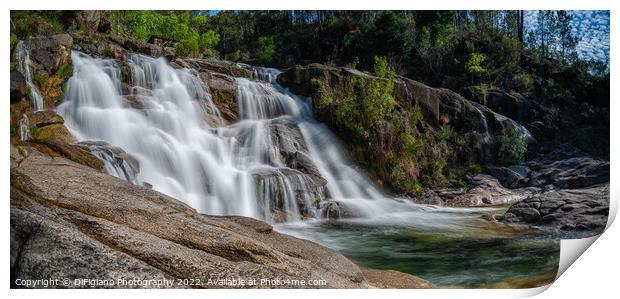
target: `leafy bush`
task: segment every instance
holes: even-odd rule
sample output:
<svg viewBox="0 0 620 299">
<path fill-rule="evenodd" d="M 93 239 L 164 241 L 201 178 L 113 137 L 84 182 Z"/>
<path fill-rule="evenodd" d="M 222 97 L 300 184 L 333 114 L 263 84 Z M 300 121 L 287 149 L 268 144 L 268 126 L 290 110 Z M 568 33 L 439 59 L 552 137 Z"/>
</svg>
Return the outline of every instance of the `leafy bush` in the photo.
<svg viewBox="0 0 620 299">
<path fill-rule="evenodd" d="M 524 155 L 527 151 L 527 144 L 518 134 L 515 129 L 509 132 L 502 132 L 501 134 L 497 135 L 495 139 L 498 147 L 497 158 L 498 162 L 504 165 L 513 165 L 523 161 Z"/>
<path fill-rule="evenodd" d="M 201 37 L 200 35 L 199 47 L 203 52 L 209 50 L 213 50 L 218 44 L 220 40 L 220 34 L 212 30 L 208 30 L 207 32 L 202 33 Z"/>
<path fill-rule="evenodd" d="M 190 56 L 195 54 L 198 53 L 199 48 L 198 41 L 196 38 L 187 38 L 178 42 L 175 48 L 176 49 L 176 53 L 181 56 Z"/>
<path fill-rule="evenodd" d="M 421 108 L 417 103 L 412 110 L 410 112 L 409 119 L 411 128 L 412 127 L 416 127 L 419 121 L 423 119 L 423 115 L 421 109 Z"/>
<path fill-rule="evenodd" d="M 323 105 L 337 102 L 334 113 L 337 123 L 360 136 L 364 139 L 369 133 L 368 131 L 378 122 L 385 119 L 389 119 L 390 113 L 394 110 L 395 100 L 392 94 L 394 87 L 394 83 L 392 79 L 396 76 L 394 69 L 389 66 L 385 57 L 375 57 L 375 72 L 378 78 L 368 78 L 361 76 L 350 76 L 339 86 L 334 90 L 324 83 L 321 89 L 321 93 L 319 99 L 319 103 Z"/>
<path fill-rule="evenodd" d="M 471 53 L 468 60 L 465 64 L 465 66 L 466 70 L 470 73 L 482 73 L 486 72 L 486 69 L 481 66 L 482 62 L 484 62 L 486 58 L 487 57 L 483 54 L 479 53 Z"/>
<path fill-rule="evenodd" d="M 521 90 L 525 90 L 525 91 L 529 90 L 533 87 L 534 83 L 534 80 L 532 75 L 527 73 L 521 73 L 517 74 L 513 77 L 514 83 L 517 88 Z"/>
<path fill-rule="evenodd" d="M 403 133 L 399 134 L 399 143 L 401 150 L 403 154 L 415 157 L 423 150 L 425 145 L 423 140 L 414 138 L 411 134 Z"/>
<path fill-rule="evenodd" d="M 201 35 L 195 27 L 203 28 L 207 20 L 199 17 L 190 20 L 190 15 L 186 12 L 178 14 L 169 14 L 165 15 L 152 11 L 118 11 L 110 13 L 110 20 L 117 26 L 114 26 L 117 34 L 126 35 L 134 39 L 138 42 L 144 43 L 149 41 L 154 38 L 159 38 L 177 42 L 176 49 L 177 53 L 182 56 L 191 56 L 199 54 L 200 50 L 204 51 L 208 49 L 213 49 L 219 41 L 219 35 L 212 30 L 206 32 Z"/>
</svg>

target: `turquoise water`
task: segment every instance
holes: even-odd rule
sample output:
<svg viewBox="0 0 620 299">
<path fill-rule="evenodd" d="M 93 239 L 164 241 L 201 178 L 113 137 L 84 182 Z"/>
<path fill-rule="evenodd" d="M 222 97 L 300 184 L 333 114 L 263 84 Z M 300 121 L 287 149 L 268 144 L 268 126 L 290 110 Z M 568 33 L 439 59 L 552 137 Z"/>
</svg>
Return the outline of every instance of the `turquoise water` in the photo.
<svg viewBox="0 0 620 299">
<path fill-rule="evenodd" d="M 555 276 L 558 267 L 560 245 L 558 240 L 537 237 L 524 231 L 486 221 L 479 217 L 484 214 L 499 213 L 502 209 L 463 209 L 420 206 L 419 210 L 400 213 L 394 213 L 372 218 L 365 218 L 282 224 L 276 226 L 276 230 L 301 238 L 308 239 L 337 250 L 357 264 L 364 267 L 396 270 L 415 275 L 428 280 L 442 287 L 532 287 L 550 283 Z"/>
</svg>

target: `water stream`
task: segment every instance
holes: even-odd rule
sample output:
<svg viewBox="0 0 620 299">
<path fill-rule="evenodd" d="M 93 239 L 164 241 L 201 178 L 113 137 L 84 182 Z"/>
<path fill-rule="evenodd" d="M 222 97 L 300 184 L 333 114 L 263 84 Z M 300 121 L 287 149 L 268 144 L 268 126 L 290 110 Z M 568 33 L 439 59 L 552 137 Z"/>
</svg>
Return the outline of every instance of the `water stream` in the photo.
<svg viewBox="0 0 620 299">
<path fill-rule="evenodd" d="M 29 93 L 29 97 L 31 102 L 31 107 L 33 111 L 37 111 L 42 110 L 44 105 L 43 98 L 35 84 L 33 83 L 32 72 L 32 62 L 30 59 L 30 54 L 26 44 L 23 40 L 19 40 L 15 46 L 14 54 L 17 62 L 17 70 L 23 75 L 26 82 Z"/>
<path fill-rule="evenodd" d="M 454 286 L 479 286 L 554 272 L 559 252 L 557 242 L 544 240 L 532 240 L 519 234 L 494 229 L 479 218 L 484 209 L 455 209 L 418 205 L 406 198 L 390 198 L 377 188 L 347 159 L 341 143 L 326 126 L 313 120 L 309 100 L 292 94 L 274 82 L 279 71 L 242 65 L 251 70 L 256 80 L 236 79 L 238 121 L 225 125 L 206 85 L 194 69 L 173 69 L 164 58 L 157 59 L 137 54 L 128 54 L 124 61 L 130 72 L 130 78 L 121 78 L 121 61 L 93 58 L 78 52 L 72 52 L 74 74 L 68 82 L 65 101 L 57 109 L 78 141 L 92 141 L 92 152 L 105 162 L 108 173 L 140 185 L 146 185 L 185 202 L 203 213 L 219 215 L 242 215 L 276 223 L 276 229 L 292 235 L 316 241 L 340 251 L 360 265 L 399 270 L 421 276 L 441 285 Z M 139 163 L 139 172 L 119 163 L 110 150 L 93 141 L 104 141 L 111 146 L 119 147 Z M 349 217 L 330 221 L 326 216 L 336 214 Z"/>
</svg>

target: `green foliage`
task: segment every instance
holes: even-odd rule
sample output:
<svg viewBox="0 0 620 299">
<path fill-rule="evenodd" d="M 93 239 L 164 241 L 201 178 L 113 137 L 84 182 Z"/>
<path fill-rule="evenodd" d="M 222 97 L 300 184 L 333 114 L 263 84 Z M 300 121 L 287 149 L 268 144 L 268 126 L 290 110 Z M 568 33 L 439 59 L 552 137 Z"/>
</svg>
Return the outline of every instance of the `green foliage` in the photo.
<svg viewBox="0 0 620 299">
<path fill-rule="evenodd" d="M 523 161 L 524 155 L 527 151 L 527 144 L 518 134 L 515 129 L 509 132 L 503 132 L 495 137 L 496 142 L 498 147 L 498 162 L 504 165 L 513 165 Z"/>
<path fill-rule="evenodd" d="M 216 32 L 212 30 L 208 30 L 208 31 L 203 33 L 200 37 L 199 47 L 202 51 L 213 50 L 217 46 L 220 41 L 220 35 Z"/>
<path fill-rule="evenodd" d="M 381 14 L 368 29 L 366 35 L 367 40 L 366 42 L 372 48 L 375 55 L 381 55 L 389 57 L 400 56 L 404 59 L 408 58 L 413 48 L 413 28 L 415 23 L 412 19 L 404 17 L 402 13 L 391 11 L 386 11 Z M 375 67 L 376 65 L 376 57 L 375 59 Z"/>
<path fill-rule="evenodd" d="M 423 140 L 414 138 L 411 134 L 405 133 L 404 132 L 399 135 L 399 143 L 401 150 L 403 154 L 415 157 L 416 156 L 421 153 L 425 145 Z"/>
<path fill-rule="evenodd" d="M 487 70 L 480 65 L 485 61 L 486 57 L 484 54 L 478 53 L 471 53 L 468 60 L 465 64 L 465 66 L 466 70 L 470 73 L 478 74 L 487 72 L 485 71 Z"/>
<path fill-rule="evenodd" d="M 480 84 L 478 87 L 480 92 L 483 96 L 485 99 L 488 95 L 490 86 L 487 84 Z"/>
<path fill-rule="evenodd" d="M 266 62 L 272 58 L 276 52 L 276 49 L 275 40 L 274 36 L 262 36 L 258 38 L 258 44 L 257 57 L 260 61 L 265 62 Z"/>
<path fill-rule="evenodd" d="M 18 39 L 24 39 L 31 38 L 42 33 L 46 35 L 62 32 L 64 27 L 60 21 L 63 11 L 11 11 L 11 34 L 15 36 Z"/>
<path fill-rule="evenodd" d="M 533 74 L 524 73 L 520 73 L 518 74 L 517 74 L 513 77 L 516 88 L 526 91 L 531 89 L 534 85 L 534 79 L 532 75 Z"/>
<path fill-rule="evenodd" d="M 471 176 L 474 176 L 482 172 L 482 167 L 478 164 L 471 164 L 467 166 L 467 168 L 466 173 Z"/>
<path fill-rule="evenodd" d="M 338 99 L 339 103 L 334 112 L 337 121 L 342 125 L 360 136 L 368 136 L 368 130 L 374 126 L 377 122 L 387 118 L 394 108 L 395 100 L 392 94 L 394 87 L 393 79 L 395 76 L 395 70 L 389 66 L 385 57 L 375 57 L 375 71 L 378 78 L 368 78 L 360 76 L 351 76 L 345 84 L 338 89 L 337 93 L 324 91 L 320 99 L 321 103 L 328 103 L 333 102 L 333 99 Z"/>
<path fill-rule="evenodd" d="M 359 57 L 355 57 L 351 62 L 346 65 L 347 68 L 356 69 L 358 64 L 359 64 Z"/>
<path fill-rule="evenodd" d="M 416 127 L 419 121 L 422 120 L 423 116 L 421 108 L 417 103 L 410 112 L 409 117 L 410 126 L 412 127 Z"/>
<path fill-rule="evenodd" d="M 72 65 L 69 63 L 61 65 L 55 72 L 55 75 L 59 76 L 63 78 L 68 78 L 72 76 L 73 70 Z"/>
<path fill-rule="evenodd" d="M 193 56 L 197 55 L 202 51 L 214 48 L 219 41 L 219 35 L 212 30 L 205 32 L 201 35 L 197 29 L 203 27 L 206 23 L 206 17 L 198 17 L 191 19 L 189 13 L 186 12 L 177 14 L 173 13 L 169 14 L 163 14 L 153 11 L 116 11 L 110 13 L 110 20 L 117 26 L 113 26 L 116 34 L 125 35 L 141 43 L 149 42 L 152 38 L 158 38 L 177 42 L 176 49 L 178 55 L 185 56 Z"/>
<path fill-rule="evenodd" d="M 13 33 L 11 33 L 10 36 L 10 48 L 11 52 L 12 52 L 15 45 L 18 39 L 16 35 Z"/>
<path fill-rule="evenodd" d="M 198 41 L 196 38 L 185 38 L 187 39 L 183 39 L 176 44 L 175 49 L 177 54 L 181 56 L 190 56 L 195 54 L 198 53 L 199 48 Z"/>
<path fill-rule="evenodd" d="M 207 25 L 207 17 L 203 15 L 201 15 L 194 17 L 191 21 L 191 25 L 196 28 L 201 28 Z"/>
<path fill-rule="evenodd" d="M 34 126 L 30 128 L 29 129 L 29 135 L 32 139 L 36 139 L 35 140 L 39 138 L 41 129 L 38 127 Z"/>
</svg>

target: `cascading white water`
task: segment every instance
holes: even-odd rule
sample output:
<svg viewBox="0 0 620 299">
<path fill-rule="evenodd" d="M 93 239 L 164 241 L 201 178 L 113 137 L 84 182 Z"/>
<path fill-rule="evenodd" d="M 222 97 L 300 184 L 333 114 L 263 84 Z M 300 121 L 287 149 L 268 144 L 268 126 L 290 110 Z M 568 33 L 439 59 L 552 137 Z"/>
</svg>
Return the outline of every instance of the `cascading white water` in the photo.
<svg viewBox="0 0 620 299">
<path fill-rule="evenodd" d="M 273 82 L 277 74 L 277 70 L 261 68 L 253 72 L 266 83 L 237 78 L 237 102 L 240 121 L 224 127 L 217 107 L 213 104 L 208 87 L 200 79 L 196 71 L 189 69 L 174 69 L 162 58 L 156 59 L 136 54 L 128 54 L 125 59 L 131 74 L 128 88 L 121 88 L 120 64 L 113 60 L 96 59 L 74 51 L 72 58 L 74 73 L 68 83 L 65 101 L 57 110 L 65 118 L 66 124 L 79 141 L 100 140 L 121 148 L 139 162 L 139 173 L 134 173 L 104 149 L 90 146 L 91 151 L 105 162 L 108 173 L 137 184 L 150 184 L 154 189 L 186 202 L 203 213 L 226 215 L 243 215 L 271 221 L 293 221 L 308 217 L 319 217 L 328 202 L 338 202 L 360 216 L 398 210 L 411 206 L 409 202 L 384 198 L 363 175 L 353 169 L 345 158 L 338 142 L 324 126 L 315 122 L 312 118 L 308 101 L 291 94 Z M 128 94 L 122 95 L 121 90 L 129 90 Z"/>
<path fill-rule="evenodd" d="M 243 63 L 237 63 L 237 67 L 238 66 L 247 70 L 248 70 L 252 73 L 252 77 L 256 80 L 263 81 L 270 83 L 275 83 L 276 79 L 280 72 L 278 69 L 262 67 L 253 66 Z"/>
<path fill-rule="evenodd" d="M 203 212 L 215 214 L 235 214 L 261 218 L 257 211 L 252 178 L 249 173 L 236 168 L 234 154 L 235 138 L 222 138 L 211 128 L 204 116 L 213 106 L 206 86 L 188 69 L 175 70 L 163 59 L 155 59 L 139 55 L 130 55 L 126 57 L 132 73 L 131 95 L 120 96 L 120 66 L 113 60 L 94 59 L 75 51 L 72 55 L 74 74 L 68 83 L 65 102 L 57 110 L 65 119 L 67 125 L 78 140 L 102 140 L 119 147 L 137 159 L 140 165 L 140 172 L 135 176 L 138 184 L 148 183 L 156 190 L 182 200 Z M 123 100 L 140 101 L 144 109 L 137 109 L 123 106 Z"/>
<path fill-rule="evenodd" d="M 19 129 L 20 139 L 21 141 L 25 141 L 29 139 L 29 120 L 26 114 L 23 114 L 22 117 L 19 122 Z"/>
<path fill-rule="evenodd" d="M 17 70 L 24 76 L 29 91 L 29 95 L 31 102 L 32 110 L 37 111 L 42 110 L 44 105 L 42 97 L 37 87 L 33 84 L 32 77 L 30 54 L 24 42 L 24 41 L 19 40 L 15 46 L 14 54 L 17 62 Z"/>
</svg>

